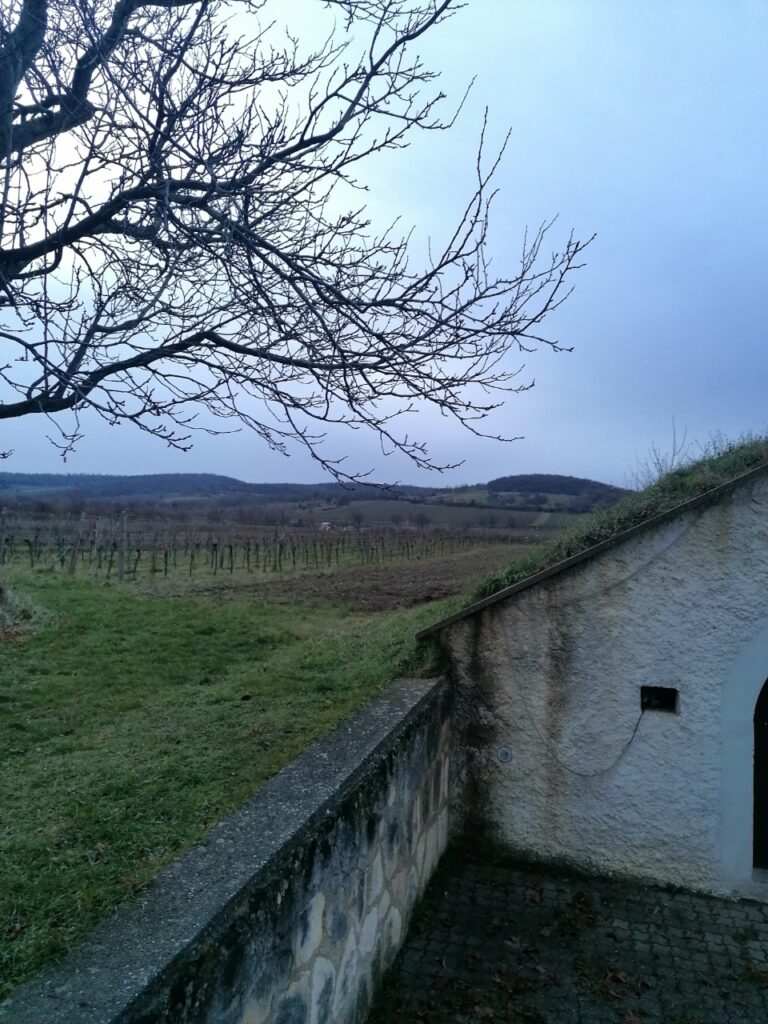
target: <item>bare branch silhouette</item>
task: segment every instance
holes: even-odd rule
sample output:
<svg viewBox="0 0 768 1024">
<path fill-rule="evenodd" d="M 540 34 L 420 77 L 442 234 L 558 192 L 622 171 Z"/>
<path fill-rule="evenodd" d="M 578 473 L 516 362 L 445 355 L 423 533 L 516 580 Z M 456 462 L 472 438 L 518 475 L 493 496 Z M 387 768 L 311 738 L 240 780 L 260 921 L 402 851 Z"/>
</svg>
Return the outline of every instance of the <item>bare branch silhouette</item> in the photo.
<svg viewBox="0 0 768 1024">
<path fill-rule="evenodd" d="M 42 413 L 54 419 L 65 454 L 79 439 L 78 413 L 92 409 L 110 423 L 128 421 L 179 448 L 187 448 L 200 411 L 251 429 L 277 451 L 296 440 L 334 474 L 346 476 L 340 464 L 324 454 L 322 435 L 330 422 L 371 429 L 422 467 L 434 468 L 424 442 L 398 432 L 397 416 L 427 401 L 475 432 L 505 394 L 526 388 L 504 362 L 507 352 L 559 344 L 543 333 L 543 320 L 564 300 L 586 244 L 571 236 L 557 252 L 546 252 L 549 223 L 524 240 L 520 263 L 510 272 L 492 270 L 486 250 L 497 158 L 486 161 L 480 139 L 475 186 L 443 245 L 416 267 L 408 234 L 373 228 L 364 204 L 349 206 L 358 165 L 377 152 L 405 147 L 415 130 L 444 130 L 453 120 L 439 118 L 435 76 L 413 52 L 413 43 L 454 13 L 456 0 L 330 0 L 339 18 L 329 37 L 311 49 L 267 20 L 281 5 L 264 0 L 9 0 L 0 14 L 0 333 L 0 420 Z"/>
</svg>

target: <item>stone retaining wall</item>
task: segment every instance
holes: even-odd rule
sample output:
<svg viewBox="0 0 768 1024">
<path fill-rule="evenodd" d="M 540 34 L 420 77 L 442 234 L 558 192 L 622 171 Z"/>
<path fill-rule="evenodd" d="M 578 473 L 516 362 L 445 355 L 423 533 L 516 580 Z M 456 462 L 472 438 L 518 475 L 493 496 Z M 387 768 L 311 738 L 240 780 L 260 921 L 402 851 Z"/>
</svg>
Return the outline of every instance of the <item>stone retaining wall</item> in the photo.
<svg viewBox="0 0 768 1024">
<path fill-rule="evenodd" d="M 212 830 L 205 844 L 190 851 L 164 871 L 139 901 L 119 911 L 58 966 L 17 991 L 0 1009 L 2 1024 L 356 1024 L 365 1020 L 376 985 L 400 948 L 413 909 L 448 841 L 451 715 L 449 691 L 441 681 L 408 681 L 367 707 L 270 781 L 238 812 Z"/>
</svg>

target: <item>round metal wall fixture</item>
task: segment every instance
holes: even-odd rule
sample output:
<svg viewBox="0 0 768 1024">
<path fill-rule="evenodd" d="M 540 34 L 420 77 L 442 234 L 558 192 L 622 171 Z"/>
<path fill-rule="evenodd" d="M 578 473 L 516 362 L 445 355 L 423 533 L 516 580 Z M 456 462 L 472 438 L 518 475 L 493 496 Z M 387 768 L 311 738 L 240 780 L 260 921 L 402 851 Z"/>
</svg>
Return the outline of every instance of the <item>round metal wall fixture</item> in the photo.
<svg viewBox="0 0 768 1024">
<path fill-rule="evenodd" d="M 510 762 L 512 758 L 512 752 L 507 746 L 503 746 L 498 749 L 497 754 L 498 759 L 502 764 L 506 764 Z"/>
</svg>

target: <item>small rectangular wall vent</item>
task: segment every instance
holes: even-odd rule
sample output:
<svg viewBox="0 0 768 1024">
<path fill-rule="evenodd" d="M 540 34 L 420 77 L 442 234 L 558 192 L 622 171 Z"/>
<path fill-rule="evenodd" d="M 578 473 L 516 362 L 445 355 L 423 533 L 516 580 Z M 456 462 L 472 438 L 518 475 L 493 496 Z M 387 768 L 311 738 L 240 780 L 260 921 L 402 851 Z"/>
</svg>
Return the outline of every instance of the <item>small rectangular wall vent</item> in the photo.
<svg viewBox="0 0 768 1024">
<path fill-rule="evenodd" d="M 651 710 L 672 713 L 676 713 L 678 709 L 678 690 L 674 688 L 658 686 L 641 686 L 641 710 Z"/>
</svg>

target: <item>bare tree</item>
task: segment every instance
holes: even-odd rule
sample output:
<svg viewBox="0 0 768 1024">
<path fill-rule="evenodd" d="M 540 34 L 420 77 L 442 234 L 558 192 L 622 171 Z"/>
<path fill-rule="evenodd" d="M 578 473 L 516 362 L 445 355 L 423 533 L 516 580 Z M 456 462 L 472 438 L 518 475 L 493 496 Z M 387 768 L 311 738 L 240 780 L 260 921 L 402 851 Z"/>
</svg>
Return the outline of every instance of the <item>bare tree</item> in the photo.
<svg viewBox="0 0 768 1024">
<path fill-rule="evenodd" d="M 58 426 L 57 443 L 66 454 L 80 437 L 79 412 L 92 409 L 111 424 L 126 420 L 180 448 L 187 448 L 201 409 L 203 430 L 218 417 L 247 425 L 275 450 L 297 440 L 337 476 L 347 475 L 322 450 L 323 431 L 330 422 L 370 428 L 421 466 L 432 467 L 425 444 L 397 431 L 396 416 L 426 401 L 476 432 L 505 393 L 523 388 L 503 359 L 509 350 L 559 345 L 542 334 L 541 320 L 565 298 L 584 244 L 570 237 L 560 251 L 545 253 L 546 224 L 522 243 L 522 259 L 511 272 L 492 272 L 486 255 L 492 178 L 498 159 L 486 166 L 480 143 L 475 188 L 443 245 L 415 267 L 409 237 L 393 226 L 376 232 L 355 193 L 357 165 L 377 152 L 405 147 L 414 130 L 443 130 L 452 122 L 438 117 L 434 75 L 413 52 L 413 44 L 452 14 L 457 0 L 328 0 L 335 26 L 327 40 L 311 48 L 265 19 L 287 7 L 265 0 L 4 0 L 0 13 L 0 328 L 5 354 L 0 360 L 0 420 L 42 413 Z"/>
</svg>

